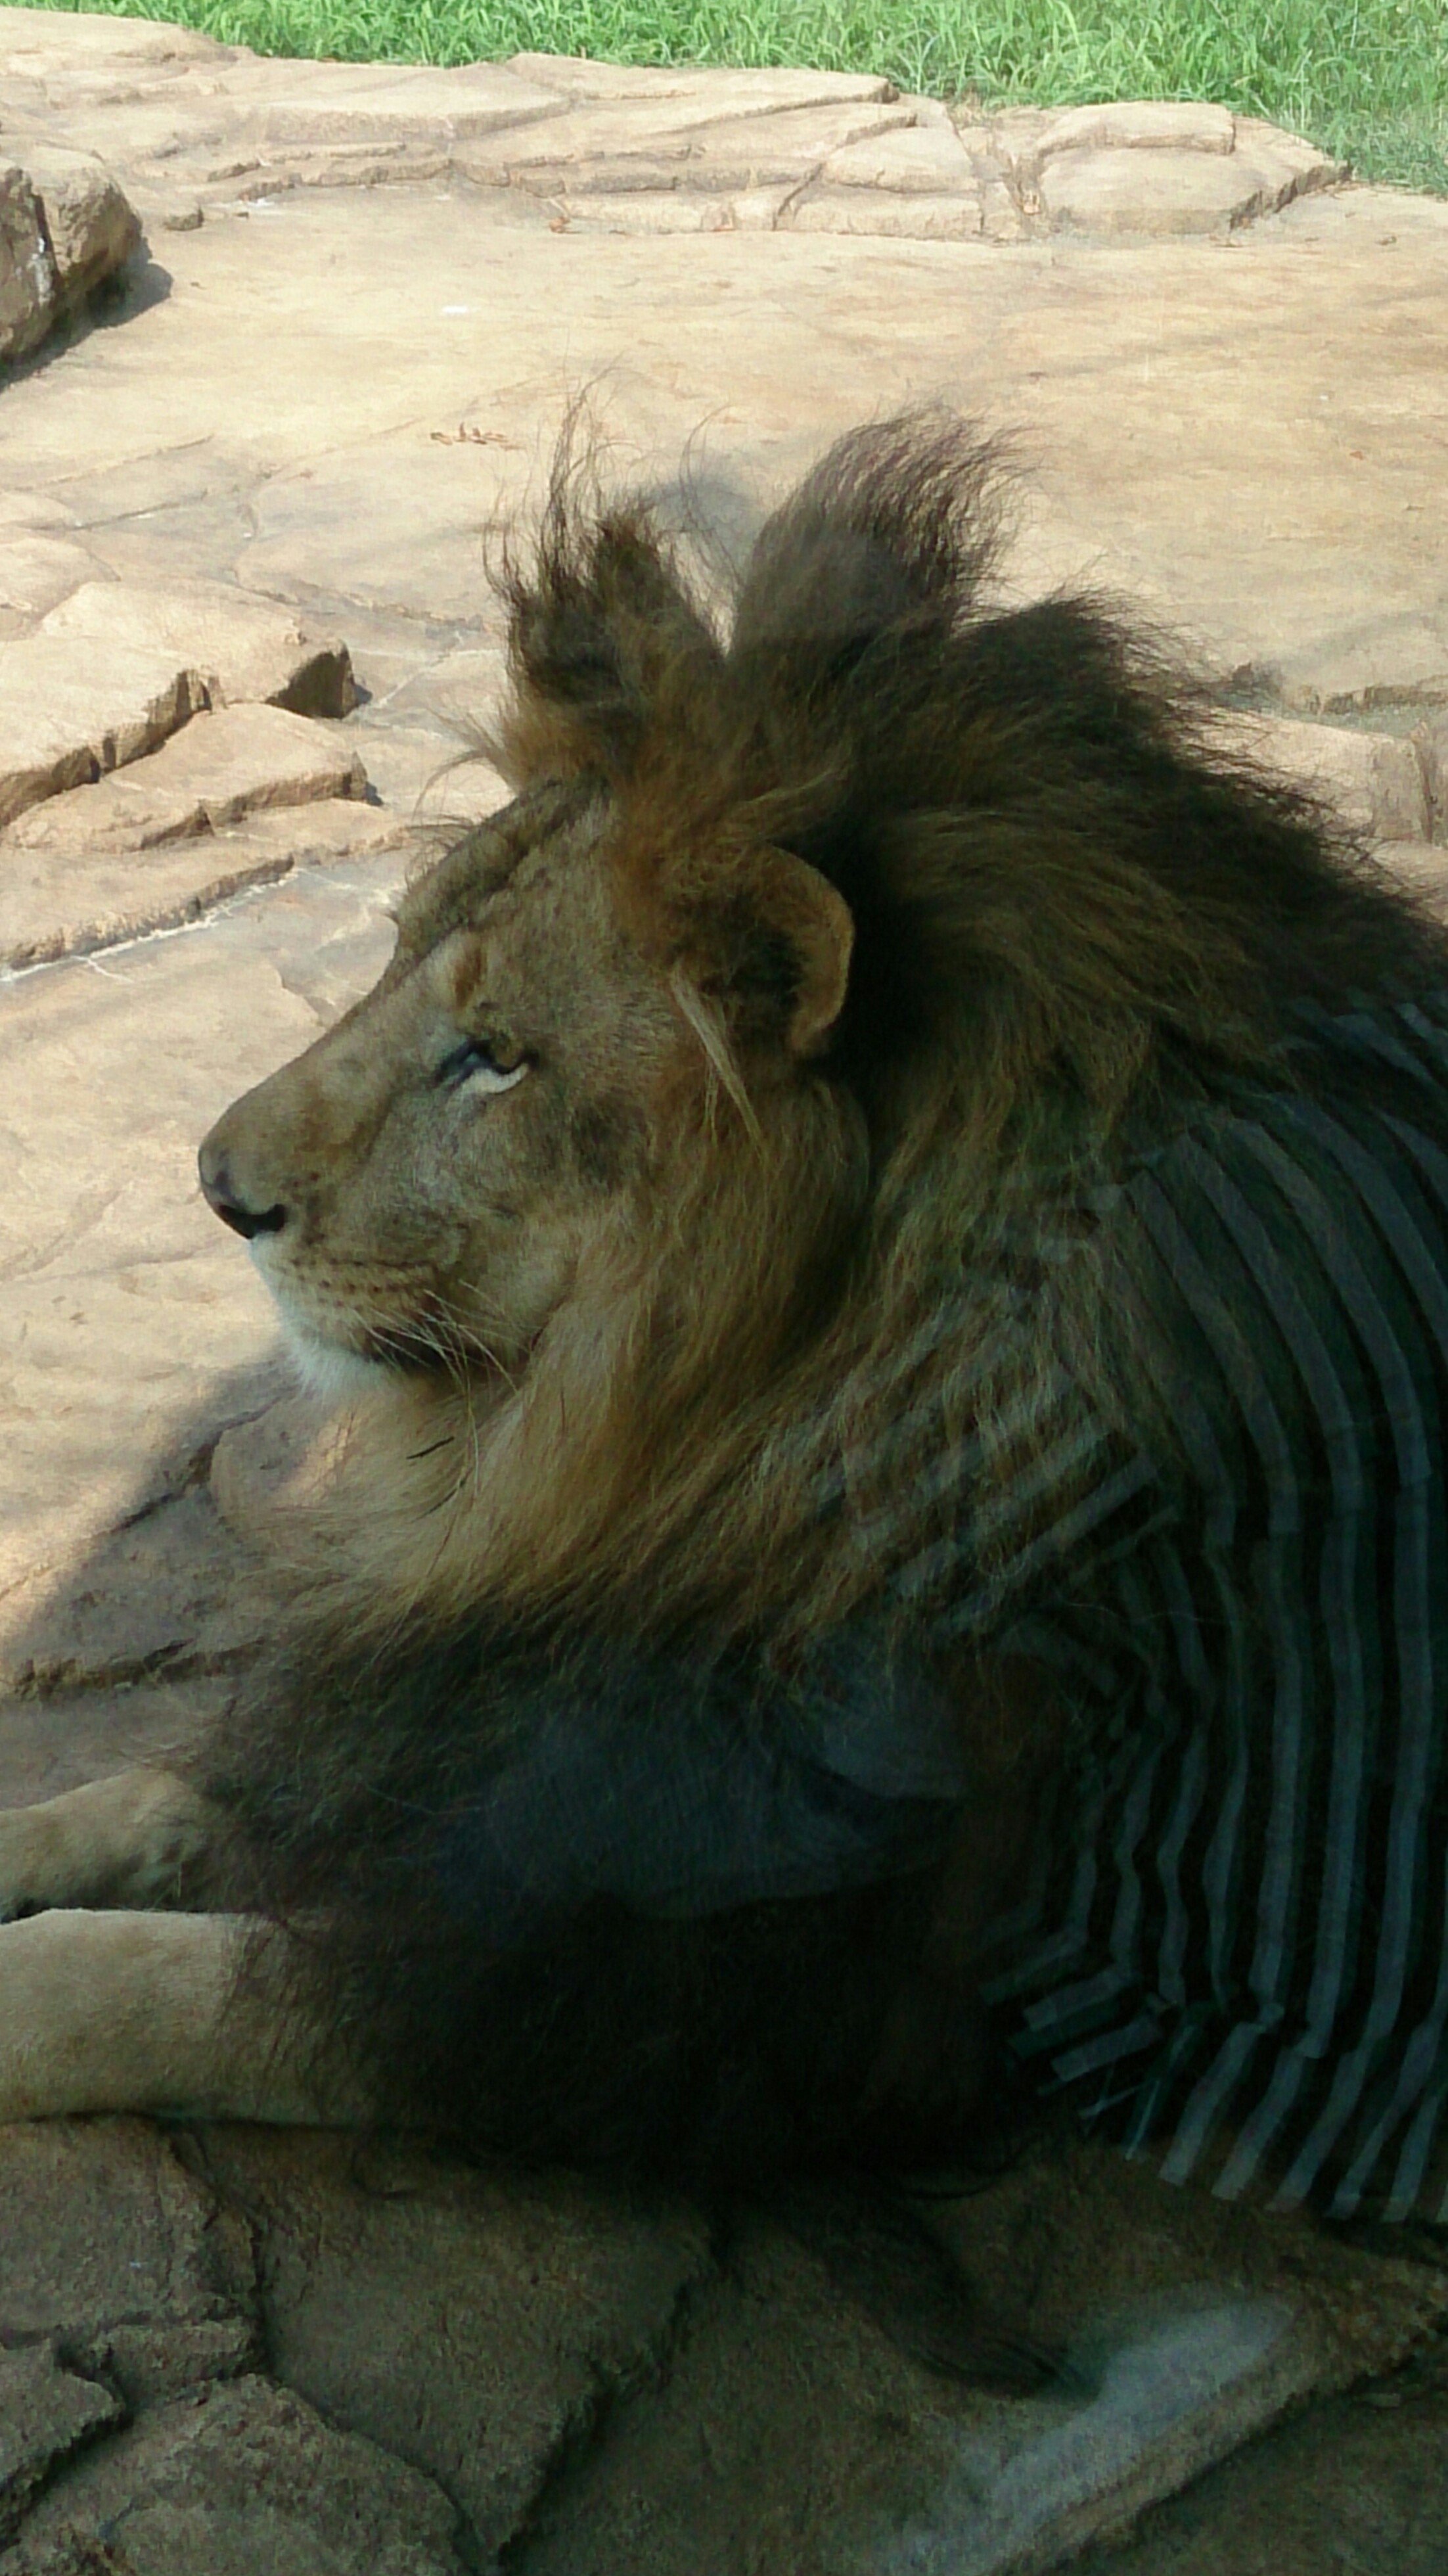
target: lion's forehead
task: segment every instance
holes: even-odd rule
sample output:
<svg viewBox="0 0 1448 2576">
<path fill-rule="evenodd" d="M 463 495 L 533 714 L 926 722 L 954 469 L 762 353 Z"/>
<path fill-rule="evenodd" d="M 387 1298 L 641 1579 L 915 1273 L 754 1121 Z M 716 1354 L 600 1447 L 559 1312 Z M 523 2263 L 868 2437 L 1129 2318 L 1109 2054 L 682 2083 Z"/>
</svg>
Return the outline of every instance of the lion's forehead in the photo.
<svg viewBox="0 0 1448 2576">
<path fill-rule="evenodd" d="M 602 895 L 602 873 L 596 859 L 606 820 L 598 799 L 537 793 L 519 798 L 466 837 L 411 884 L 398 913 L 400 947 L 416 957 L 428 953 L 458 930 L 496 927 L 516 907 L 527 904 L 540 913 L 572 907 L 580 916 Z"/>
<path fill-rule="evenodd" d="M 598 854 L 596 832 L 583 846 L 576 831 L 541 834 L 513 855 L 506 869 L 474 865 L 467 845 L 449 857 L 409 895 L 399 917 L 399 951 L 380 992 L 408 983 L 417 1001 L 442 1010 L 478 1035 L 495 1036 L 522 1050 L 559 1039 L 572 1057 L 666 1044 L 676 1031 L 676 1015 L 657 965 L 645 958 L 617 906 L 611 870 Z"/>
</svg>

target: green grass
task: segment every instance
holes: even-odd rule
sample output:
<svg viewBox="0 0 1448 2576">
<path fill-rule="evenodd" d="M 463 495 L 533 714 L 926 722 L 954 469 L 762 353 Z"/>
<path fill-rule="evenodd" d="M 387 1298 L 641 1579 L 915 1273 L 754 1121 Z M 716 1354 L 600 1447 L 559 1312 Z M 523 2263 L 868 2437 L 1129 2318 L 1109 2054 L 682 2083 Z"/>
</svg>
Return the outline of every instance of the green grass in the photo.
<svg viewBox="0 0 1448 2576">
<path fill-rule="evenodd" d="M 538 48 L 633 63 L 799 65 L 886 74 L 903 87 L 949 97 L 975 91 L 986 102 L 1072 103 L 1130 97 L 1206 99 L 1289 126 L 1350 159 L 1361 175 L 1448 194 L 1448 0 L 1135 0 L 854 0 L 89 0 L 89 5 L 177 21 L 267 53 L 450 64 Z"/>
</svg>

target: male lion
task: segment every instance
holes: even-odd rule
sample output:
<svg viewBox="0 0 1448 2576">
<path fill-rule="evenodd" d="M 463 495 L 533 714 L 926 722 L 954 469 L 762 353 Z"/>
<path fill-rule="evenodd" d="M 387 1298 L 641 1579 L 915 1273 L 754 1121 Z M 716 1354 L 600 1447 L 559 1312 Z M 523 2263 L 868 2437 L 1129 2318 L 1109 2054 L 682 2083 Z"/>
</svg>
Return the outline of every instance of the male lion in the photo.
<svg viewBox="0 0 1448 2576">
<path fill-rule="evenodd" d="M 1448 938 L 1297 796 L 1217 754 L 1186 690 L 1087 600 L 990 605 L 996 464 L 955 425 L 919 416 L 848 436 L 758 537 L 723 641 L 646 505 L 587 507 L 560 471 L 530 569 L 510 568 L 512 698 L 494 747 L 517 796 L 411 887 L 382 982 L 302 1057 L 232 1107 L 201 1149 L 202 1187 L 272 1288 L 305 1372 L 343 1395 L 351 1425 L 327 1498 L 282 1540 L 296 1592 L 285 1653 L 176 1775 L 139 1771 L 1 1820 L 0 1971 L 0 2116 L 125 2107 L 284 2120 L 410 2119 L 480 2150 L 571 2159 L 718 2193 L 979 2152 L 1007 2061 L 1179 2176 L 1349 2211 L 1424 2208 L 1448 2076 L 1443 1743 L 1448 1671 Z M 220 1911 L 174 1911 L 179 1871 L 207 1849 Z"/>
</svg>

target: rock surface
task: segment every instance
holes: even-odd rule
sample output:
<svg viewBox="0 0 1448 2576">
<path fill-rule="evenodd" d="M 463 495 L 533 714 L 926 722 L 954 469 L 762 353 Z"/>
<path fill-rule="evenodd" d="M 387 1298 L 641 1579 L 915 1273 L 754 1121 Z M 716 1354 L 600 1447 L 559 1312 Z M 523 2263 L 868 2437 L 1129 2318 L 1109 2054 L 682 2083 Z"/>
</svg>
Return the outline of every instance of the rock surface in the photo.
<svg viewBox="0 0 1448 2576">
<path fill-rule="evenodd" d="M 535 55 L 455 72 L 265 61 L 167 25 L 0 7 L 0 161 L 34 177 L 0 181 L 0 328 L 44 205 L 106 173 L 148 226 L 113 328 L 63 336 L 0 392 L 0 1440 L 0 1796 L 34 1799 L 191 1733 L 265 1637 L 270 1611 L 234 1532 L 258 1483 L 294 1472 L 309 1423 L 288 1400 L 260 1285 L 194 1192 L 194 1145 L 226 1100 L 308 1042 L 380 969 L 405 871 L 504 792 L 467 741 L 503 676 L 486 540 L 534 498 L 568 397 L 593 378 L 617 465 L 668 489 L 689 438 L 703 507 L 732 544 L 831 435 L 866 413 L 937 395 L 1017 435 L 1023 471 L 1012 596 L 1083 578 L 1184 634 L 1234 750 L 1316 787 L 1428 899 L 1448 903 L 1448 645 L 1441 515 L 1448 206 L 1346 184 L 1312 147 L 1211 106 L 1119 104 L 981 117 L 835 75 L 626 70 Z M 1441 2460 L 1448 2406 L 1431 2373 L 1448 2272 L 1165 2188 L 1115 2159 L 1055 2143 L 948 2222 L 989 2297 L 1082 2359 L 1087 2387 L 1023 2407 L 956 2393 L 902 2362 L 786 2238 L 752 2225 L 725 2260 L 686 2213 L 625 2211 L 567 2187 L 526 2190 L 331 2141 L 93 2121 L 0 2136 L 0 2510 L 5 2576 L 340 2569 L 425 2576 L 495 2561 L 544 2576 L 626 2566 L 644 2576 L 839 2576 L 851 2566 L 1019 2570 L 1057 2565 L 1300 2404 L 1310 2411 L 1188 2490 L 1130 2545 L 1122 2576 L 1318 2576 L 1347 2530 L 1362 2576 L 1417 2576 L 1409 2463 Z M 1420 2352 L 1396 2409 L 1333 2395 Z M 1315 2522 L 1296 2494 L 1315 2458 L 1341 2519 Z"/>
<path fill-rule="evenodd" d="M 302 187 L 450 180 L 509 193 L 500 220 L 638 231 L 840 229 L 889 237 L 1035 239 L 1059 230 L 1135 236 L 1229 233 L 1346 174 L 1330 157 L 1281 130 L 1204 106 L 1146 104 L 953 118 L 935 101 L 901 96 L 883 79 L 811 72 L 632 70 L 537 54 L 456 69 L 270 61 L 177 29 L 162 38 L 143 21 L 108 20 L 101 35 L 57 37 L 14 8 L 0 10 L 0 64 L 8 75 L 6 131 L 20 148 L 61 128 L 75 151 L 104 157 L 151 223 L 171 230 Z M 849 209 L 830 221 L 835 188 L 868 189 Z"/>
<path fill-rule="evenodd" d="M 25 137 L 23 166 L 0 166 L 0 370 L 33 352 L 57 324 L 82 312 L 97 289 L 123 269 L 140 247 L 141 227 L 134 210 L 95 154 L 54 145 L 41 130 Z"/>
</svg>

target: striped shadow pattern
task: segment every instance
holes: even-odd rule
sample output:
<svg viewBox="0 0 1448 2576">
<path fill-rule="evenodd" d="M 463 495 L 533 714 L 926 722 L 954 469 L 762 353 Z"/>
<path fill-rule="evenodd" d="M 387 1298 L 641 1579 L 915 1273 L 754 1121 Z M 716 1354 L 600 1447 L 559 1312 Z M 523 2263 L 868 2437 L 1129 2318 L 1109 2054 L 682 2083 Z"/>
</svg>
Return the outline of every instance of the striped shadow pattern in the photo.
<svg viewBox="0 0 1448 2576">
<path fill-rule="evenodd" d="M 1170 1422 L 1172 1439 L 1123 1440 L 1063 1374 L 1057 1454 L 1079 1466 L 1060 1519 L 1031 1510 L 1016 1550 L 981 1533 L 991 1579 L 934 1608 L 933 1632 L 1034 1656 L 1055 1674 L 1081 1751 L 1068 1809 L 1044 1835 L 1031 1883 L 998 1935 L 992 1997 L 1009 2019 L 1012 2046 L 1048 2090 L 1068 2088 L 1087 2119 L 1177 2180 L 1196 2175 L 1226 2197 L 1266 2183 L 1283 2207 L 1311 2198 L 1334 2215 L 1448 2218 L 1436 2161 L 1448 2086 L 1448 995 L 1314 1018 L 1302 1041 L 1315 1078 L 1204 1110 L 1097 1196 L 1108 1256 L 1158 1319 L 1159 1383 L 1132 1396 L 1137 1422 Z"/>
</svg>

